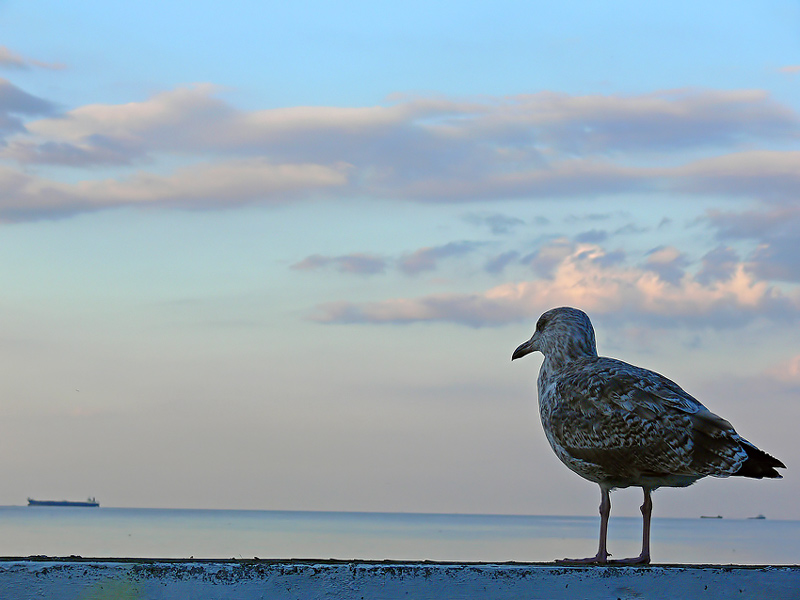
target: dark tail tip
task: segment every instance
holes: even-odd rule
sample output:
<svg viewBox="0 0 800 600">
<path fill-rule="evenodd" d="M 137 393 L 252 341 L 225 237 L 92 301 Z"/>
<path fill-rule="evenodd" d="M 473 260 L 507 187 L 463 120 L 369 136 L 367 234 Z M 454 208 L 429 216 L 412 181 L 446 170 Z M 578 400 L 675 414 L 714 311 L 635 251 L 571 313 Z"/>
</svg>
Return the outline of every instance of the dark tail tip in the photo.
<svg viewBox="0 0 800 600">
<path fill-rule="evenodd" d="M 761 450 L 745 440 L 742 440 L 742 445 L 747 453 L 747 458 L 738 471 L 732 475 L 761 479 L 762 478 L 782 478 L 781 474 L 774 469 L 779 468 L 787 468 L 781 461 Z"/>
</svg>

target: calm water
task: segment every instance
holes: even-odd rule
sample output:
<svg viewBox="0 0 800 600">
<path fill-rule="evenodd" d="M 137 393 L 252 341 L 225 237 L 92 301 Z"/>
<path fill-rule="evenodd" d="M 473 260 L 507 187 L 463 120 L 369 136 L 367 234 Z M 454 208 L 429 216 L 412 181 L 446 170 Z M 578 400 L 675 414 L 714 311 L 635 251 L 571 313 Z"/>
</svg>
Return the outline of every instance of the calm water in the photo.
<svg viewBox="0 0 800 600">
<path fill-rule="evenodd" d="M 311 558 L 482 561 L 550 561 L 556 558 L 589 556 L 597 550 L 598 517 L 577 517 L 314 512 L 91 508 L 12 507 L 0 507 L 0 556 L 57 556 L 183 558 Z M 653 519 L 652 555 L 655 563 L 800 564 L 800 521 L 705 519 Z M 611 517 L 609 549 L 618 557 L 638 555 L 641 521 L 636 518 Z"/>
</svg>

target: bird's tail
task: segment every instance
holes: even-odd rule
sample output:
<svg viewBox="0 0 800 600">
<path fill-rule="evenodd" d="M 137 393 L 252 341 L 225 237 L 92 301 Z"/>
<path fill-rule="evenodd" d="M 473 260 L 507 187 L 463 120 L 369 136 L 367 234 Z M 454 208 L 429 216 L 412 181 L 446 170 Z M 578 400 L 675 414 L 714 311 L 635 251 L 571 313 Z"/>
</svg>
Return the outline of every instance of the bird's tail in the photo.
<svg viewBox="0 0 800 600">
<path fill-rule="evenodd" d="M 760 479 L 763 478 L 782 478 L 781 474 L 774 469 L 779 468 L 786 468 L 784 464 L 779 460 L 759 449 L 749 442 L 742 439 L 741 444 L 748 456 L 742 465 L 733 475 Z"/>
</svg>

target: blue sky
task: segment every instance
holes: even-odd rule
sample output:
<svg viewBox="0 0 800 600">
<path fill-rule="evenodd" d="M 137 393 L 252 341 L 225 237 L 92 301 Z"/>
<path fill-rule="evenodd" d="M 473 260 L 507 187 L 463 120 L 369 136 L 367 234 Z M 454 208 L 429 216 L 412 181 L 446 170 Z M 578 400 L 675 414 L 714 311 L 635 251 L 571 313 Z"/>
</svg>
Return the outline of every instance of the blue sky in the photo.
<svg viewBox="0 0 800 600">
<path fill-rule="evenodd" d="M 0 234 L 3 486 L 0 503 L 21 504 L 26 496 L 97 497 L 106 505 L 221 508 L 595 514 L 597 490 L 557 463 L 537 422 L 535 380 L 540 357 L 510 364 L 511 351 L 530 334 L 540 312 L 559 304 L 583 307 L 595 322 L 600 352 L 662 372 L 735 425 L 741 434 L 789 465 L 783 482 L 705 480 L 690 489 L 659 491 L 655 514 L 798 517 L 793 462 L 800 376 L 799 321 L 800 134 L 800 10 L 795 3 L 558 3 L 268 3 L 224 3 L 0 2 Z M 637 514 L 638 493 L 617 493 L 618 514 Z"/>
</svg>

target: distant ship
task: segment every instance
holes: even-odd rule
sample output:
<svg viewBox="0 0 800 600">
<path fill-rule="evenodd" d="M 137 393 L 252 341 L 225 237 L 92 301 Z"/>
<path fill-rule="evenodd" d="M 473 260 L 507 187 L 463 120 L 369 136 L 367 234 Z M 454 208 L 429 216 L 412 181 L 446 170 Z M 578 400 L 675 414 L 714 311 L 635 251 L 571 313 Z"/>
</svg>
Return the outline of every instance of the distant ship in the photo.
<svg viewBox="0 0 800 600">
<path fill-rule="evenodd" d="M 763 514 L 759 514 L 759 515 L 752 517 L 748 517 L 748 519 L 761 520 L 766 518 Z"/>
<path fill-rule="evenodd" d="M 37 506 L 60 507 L 99 507 L 99 504 L 93 496 L 85 501 L 65 501 L 67 500 L 55 501 L 47 500 L 41 501 L 28 498 L 28 506 Z"/>
<path fill-rule="evenodd" d="M 720 515 L 713 516 L 701 515 L 700 518 L 703 519 L 721 519 L 724 518 Z"/>
</svg>

